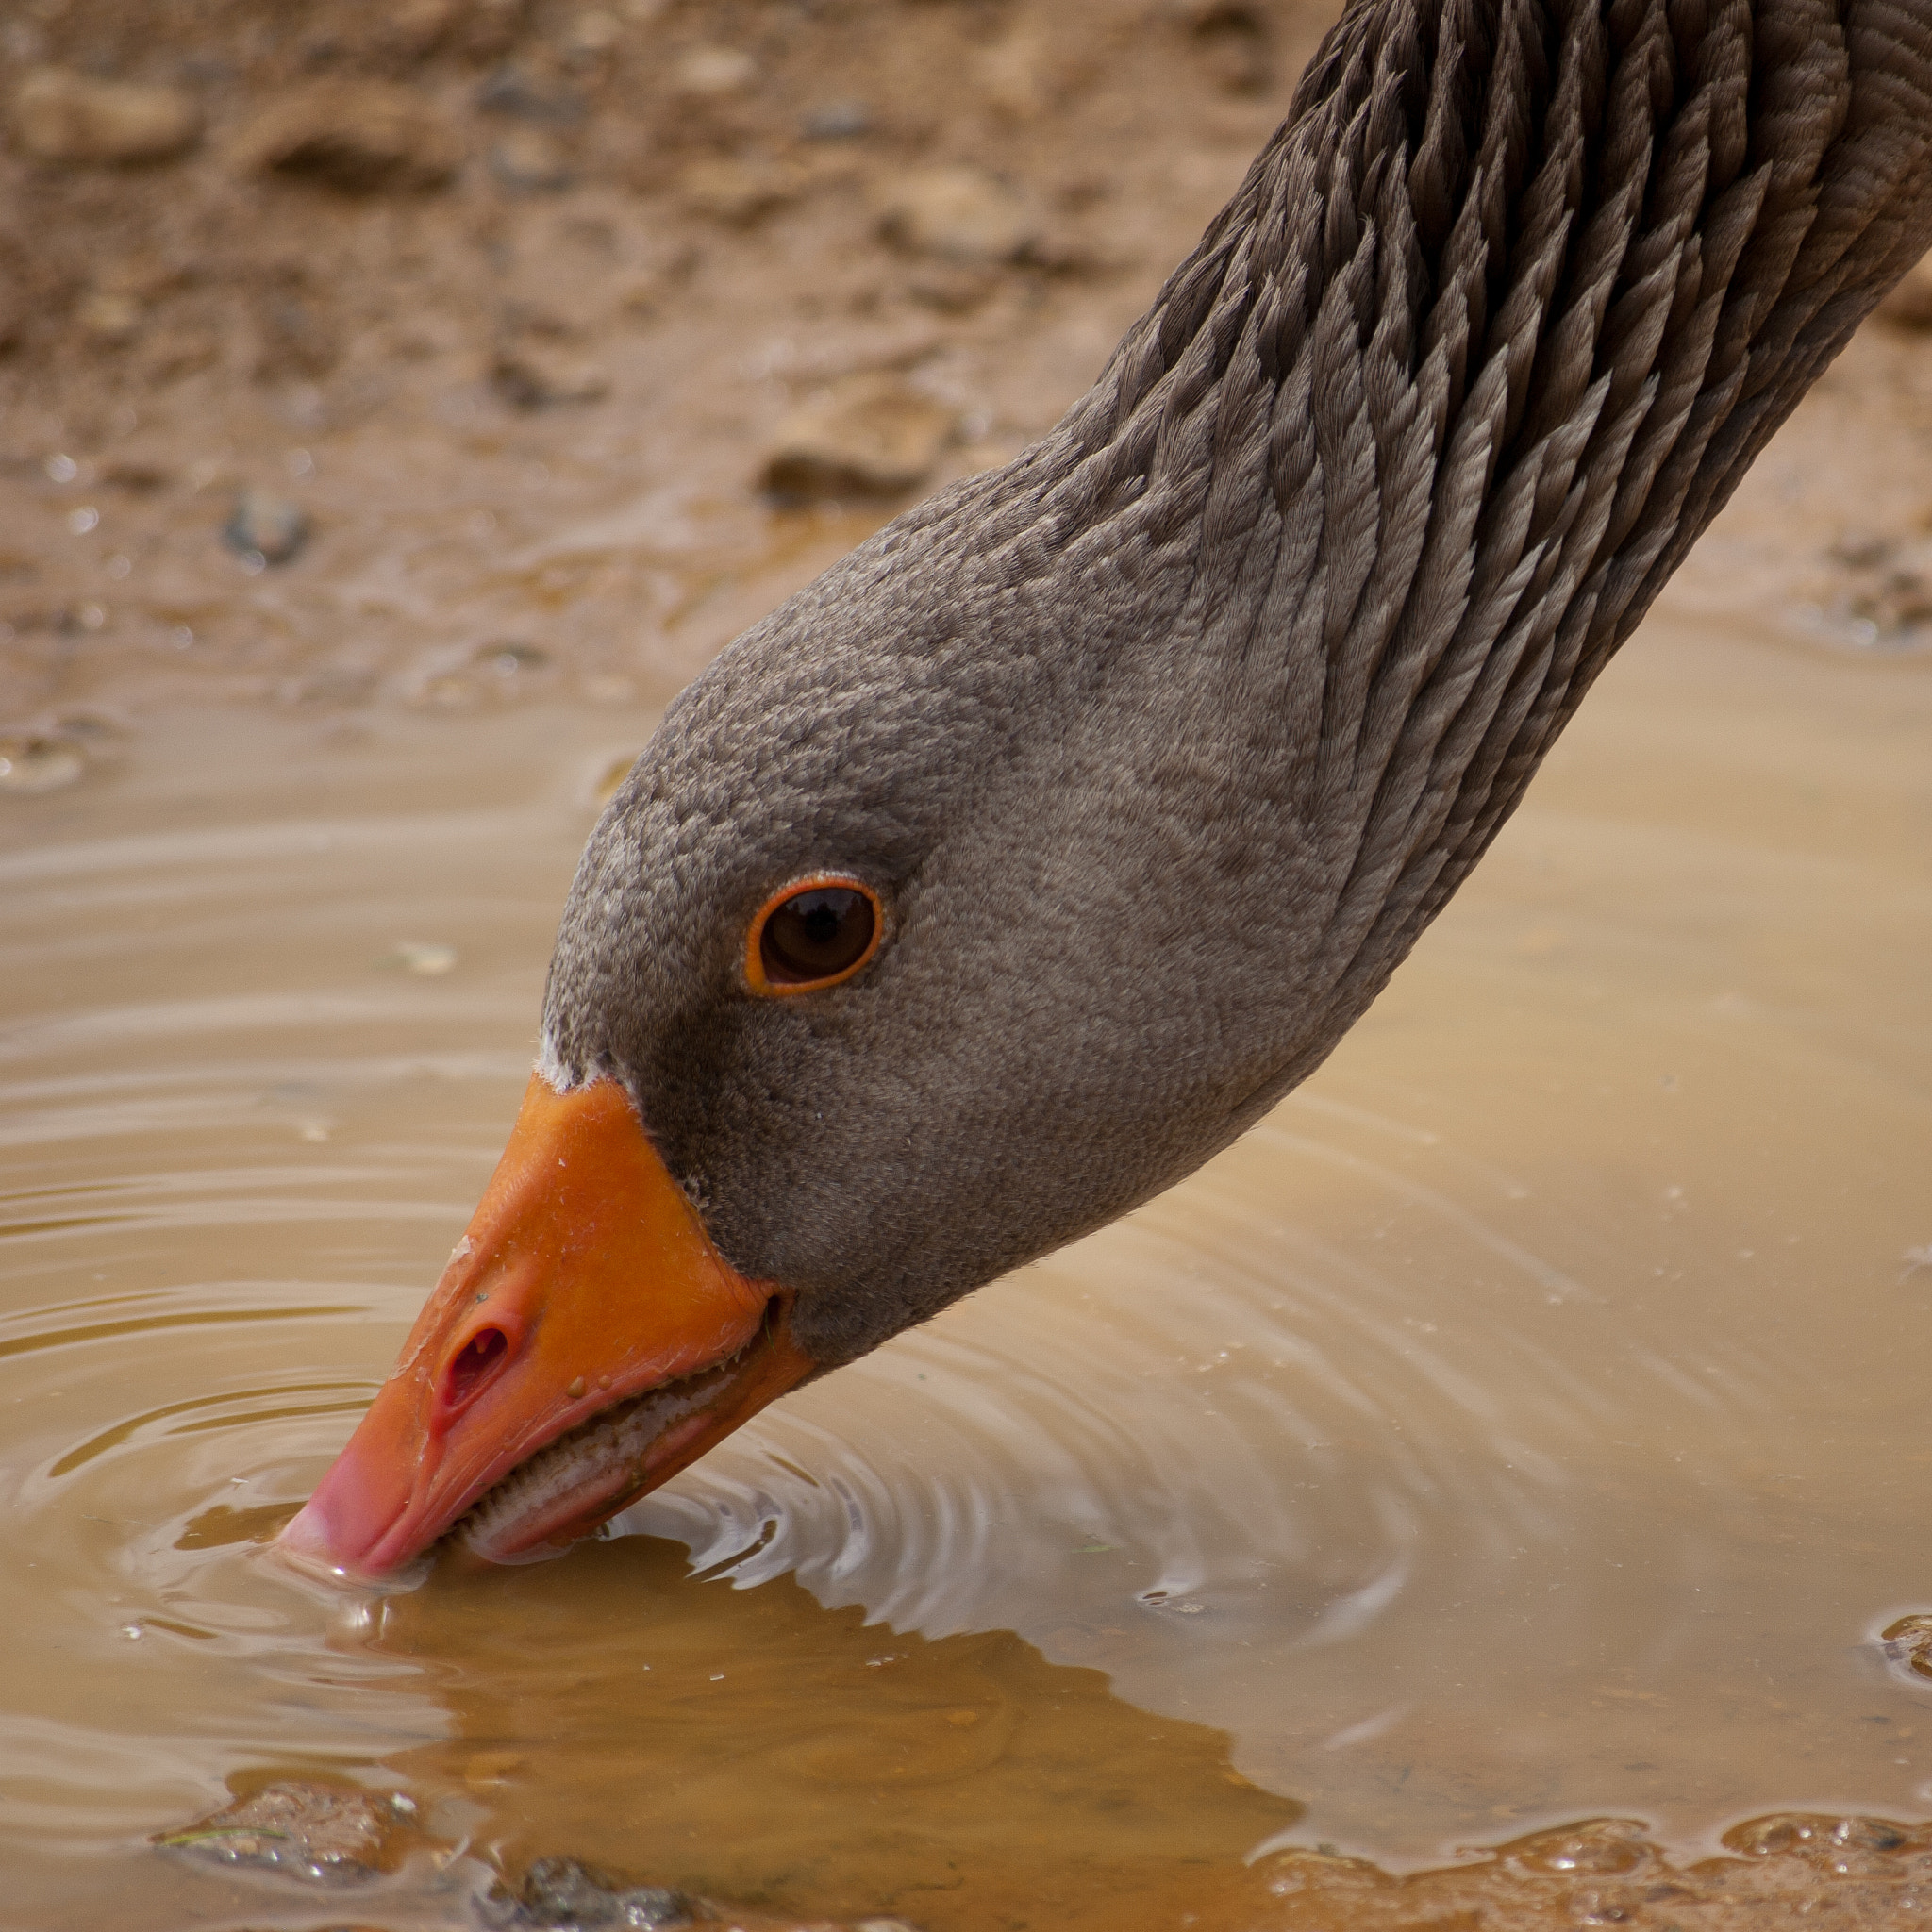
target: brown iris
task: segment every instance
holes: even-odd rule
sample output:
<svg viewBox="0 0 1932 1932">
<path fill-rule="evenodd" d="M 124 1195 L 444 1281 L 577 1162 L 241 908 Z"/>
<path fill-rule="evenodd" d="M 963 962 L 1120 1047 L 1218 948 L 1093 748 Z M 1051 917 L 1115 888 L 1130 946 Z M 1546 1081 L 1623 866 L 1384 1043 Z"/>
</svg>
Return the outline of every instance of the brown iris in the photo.
<svg viewBox="0 0 1932 1932">
<path fill-rule="evenodd" d="M 877 896 L 863 883 L 844 875 L 820 875 L 793 882 L 767 902 L 753 923 L 747 946 L 746 974 L 755 991 L 787 993 L 829 987 L 852 975 L 871 958 L 881 936 L 883 924 Z"/>
</svg>

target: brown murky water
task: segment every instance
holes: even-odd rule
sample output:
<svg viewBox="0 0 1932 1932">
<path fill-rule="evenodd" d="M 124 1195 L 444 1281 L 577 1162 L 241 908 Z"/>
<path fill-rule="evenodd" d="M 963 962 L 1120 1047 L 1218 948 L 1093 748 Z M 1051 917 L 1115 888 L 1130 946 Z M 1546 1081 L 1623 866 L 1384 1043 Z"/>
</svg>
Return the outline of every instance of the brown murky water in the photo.
<svg viewBox="0 0 1932 1932">
<path fill-rule="evenodd" d="M 1931 1598 L 1925 1412 L 1932 1319 L 1932 659 L 1840 654 L 1678 614 L 1655 624 L 1608 675 L 1482 872 L 1327 1068 L 1239 1146 L 1176 1192 L 782 1406 L 569 1558 L 519 1572 L 441 1571 L 411 1593 L 328 1596 L 291 1578 L 257 1542 L 308 1490 L 370 1395 L 490 1170 L 525 1079 L 550 929 L 605 767 L 649 728 L 642 708 L 375 716 L 352 733 L 227 710 L 163 718 L 79 786 L 4 802 L 0 829 L 0 1504 L 8 1548 L 3 1842 L 10 1924 L 335 1924 L 345 1907 L 158 1854 L 145 1840 L 272 1778 L 328 1774 L 409 1792 L 440 1839 L 507 1871 L 553 1853 L 791 1912 L 894 1911 L 931 1928 L 1058 1924 L 1262 1923 L 1279 1848 L 1335 1844 L 1398 1871 L 1564 1821 L 1617 1813 L 1688 1855 L 1740 1818 L 1791 1806 L 1917 1818 L 1932 1810 L 1932 1682 L 1886 1659 L 1876 1633 Z M 360 1924 L 450 1924 L 455 1878 L 420 1858 L 354 1908 Z"/>
<path fill-rule="evenodd" d="M 929 482 L 1002 459 L 1052 423 L 1245 169 L 1332 8 L 691 6 L 619 8 L 621 46 L 576 44 L 576 8 L 478 8 L 508 39 L 414 57 L 384 36 L 451 9 L 363 3 L 208 10 L 82 0 L 4 23 L 0 79 L 45 58 L 90 71 L 197 56 L 211 139 L 158 174 L 62 175 L 0 152 L 23 295 L 0 391 L 0 1926 L 41 1932 L 469 1925 L 477 1887 L 558 1854 L 789 1915 L 896 1915 L 929 1931 L 1293 1932 L 1902 1925 L 1932 1913 L 1932 1829 L 1762 1822 L 1780 1810 L 1932 1820 L 1932 1684 L 1878 1637 L 1931 1602 L 1932 1117 L 1932 350 L 1923 336 L 1864 334 L 1774 447 L 1597 692 L 1479 874 L 1319 1078 L 1188 1186 L 770 1412 L 594 1544 L 534 1569 L 440 1571 L 408 1593 L 327 1594 L 263 1548 L 349 1433 L 485 1183 L 524 1088 L 553 924 L 603 776 L 708 654 L 876 521 L 759 501 L 760 450 L 797 400 L 853 373 L 900 371 L 958 419 Z M 348 199 L 237 175 L 227 136 L 311 66 L 316 35 L 448 107 L 472 155 L 443 196 Z M 149 1842 L 272 1782 L 307 1778 L 407 1793 L 423 1828 L 393 1874 L 345 1891 L 214 1868 Z M 871 196 L 936 158 L 1021 181 L 1046 223 L 1037 258 L 961 278 L 882 245 Z M 573 184 L 531 192 L 499 180 L 479 88 L 511 54 L 583 110 L 559 133 Z M 235 557 L 216 536 L 243 483 L 290 493 L 315 529 L 286 567 Z M 505 350 L 596 358 L 607 398 L 530 410 L 491 376 Z M 675 106 L 671 58 L 708 40 L 757 46 L 763 75 L 736 105 Z M 683 171 L 744 150 L 789 186 L 769 217 L 708 213 Z M 825 147 L 798 117 L 863 95 L 874 131 Z"/>
</svg>

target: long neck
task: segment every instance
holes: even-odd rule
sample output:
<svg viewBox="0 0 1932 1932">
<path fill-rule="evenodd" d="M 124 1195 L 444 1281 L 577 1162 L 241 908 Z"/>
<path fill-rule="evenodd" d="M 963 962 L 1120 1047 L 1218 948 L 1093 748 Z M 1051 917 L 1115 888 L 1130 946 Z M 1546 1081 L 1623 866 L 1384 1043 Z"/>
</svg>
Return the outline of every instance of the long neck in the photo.
<svg viewBox="0 0 1932 1932">
<path fill-rule="evenodd" d="M 588 850 L 560 938 L 544 1022 L 554 1065 L 626 1070 L 675 1174 L 703 1176 L 711 1231 L 738 1267 L 810 1291 L 817 1359 L 849 1357 L 978 1283 L 1127 1208 L 1198 1165 L 1326 1054 L 1475 861 L 1584 691 L 1798 395 L 1932 234 L 1932 0 L 1365 0 L 1331 32 L 1281 132 L 1089 394 L 1026 456 L 910 510 L 739 641 L 682 697 Z M 770 1003 L 695 999 L 736 969 L 715 916 L 798 869 L 799 826 L 828 855 L 898 881 L 906 923 L 864 994 L 813 1030 Z"/>
<path fill-rule="evenodd" d="M 1565 721 L 1772 433 L 1887 289 L 1932 241 L 1932 0 L 1362 0 L 1330 32 L 1280 129 L 1230 204 L 1058 433 L 1047 489 L 1027 505 L 1028 543 L 1186 546 L 1190 587 L 1177 625 L 1241 671 L 1294 768 L 1295 819 L 1332 841 L 1334 897 L 1324 942 L 1334 1007 L 1309 1033 L 1316 1058 L 1368 1001 L 1486 847 Z"/>
</svg>

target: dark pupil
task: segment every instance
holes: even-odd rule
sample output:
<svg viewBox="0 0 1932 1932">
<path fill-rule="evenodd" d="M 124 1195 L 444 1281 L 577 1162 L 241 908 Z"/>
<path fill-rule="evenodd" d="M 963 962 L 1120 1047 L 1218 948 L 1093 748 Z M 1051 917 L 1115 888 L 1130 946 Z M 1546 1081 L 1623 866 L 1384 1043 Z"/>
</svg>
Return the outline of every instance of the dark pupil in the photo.
<svg viewBox="0 0 1932 1932">
<path fill-rule="evenodd" d="M 875 913 L 866 894 L 848 888 L 827 887 L 801 891 L 775 908 L 767 918 L 760 936 L 760 950 L 767 976 L 773 982 L 793 984 L 831 976 L 843 972 L 863 957 L 873 938 Z"/>
</svg>

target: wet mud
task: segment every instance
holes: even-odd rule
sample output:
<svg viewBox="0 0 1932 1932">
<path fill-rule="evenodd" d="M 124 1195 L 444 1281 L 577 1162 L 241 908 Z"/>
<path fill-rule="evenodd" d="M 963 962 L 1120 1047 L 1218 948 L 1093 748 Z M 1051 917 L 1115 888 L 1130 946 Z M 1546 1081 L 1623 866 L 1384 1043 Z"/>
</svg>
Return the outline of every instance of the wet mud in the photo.
<svg viewBox="0 0 1932 1932">
<path fill-rule="evenodd" d="M 525 1081 L 554 918 L 593 813 L 674 691 L 737 630 L 920 491 L 1018 450 L 1076 394 L 1266 138 L 1324 17 L 1320 8 L 929 4 L 213 8 L 67 0 L 0 22 L 0 1482 L 13 1663 L 0 1707 L 8 1907 L 37 1927 L 588 1924 L 628 1890 L 763 1925 L 1334 1927 L 1907 1925 L 1932 1909 L 1924 1340 L 1932 1316 L 1932 335 L 1909 302 L 1871 325 L 1776 441 L 1597 691 L 1478 875 L 1320 1076 L 1184 1188 L 779 1407 L 566 1559 L 506 1572 L 451 1557 L 402 1593 L 322 1591 L 265 1550 L 365 1407 L 491 1170 Z"/>
</svg>

